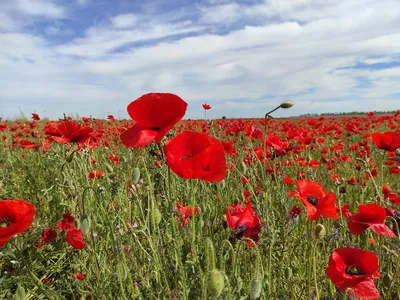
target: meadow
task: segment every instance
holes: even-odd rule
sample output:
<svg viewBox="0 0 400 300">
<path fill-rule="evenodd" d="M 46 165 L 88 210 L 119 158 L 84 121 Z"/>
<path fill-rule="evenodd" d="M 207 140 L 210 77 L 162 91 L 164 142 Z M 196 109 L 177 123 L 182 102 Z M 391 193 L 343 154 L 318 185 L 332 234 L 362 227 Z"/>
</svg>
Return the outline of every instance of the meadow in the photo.
<svg viewBox="0 0 400 300">
<path fill-rule="evenodd" d="M 371 114 L 349 118 L 325 118 L 182 120 L 187 107 L 178 96 L 162 94 L 148 94 L 129 104 L 128 111 L 133 120 L 98 120 L 89 118 L 42 121 L 36 113 L 27 121 L 0 120 L 0 299 L 297 299 L 400 299 L 400 195 L 400 113 L 381 117 Z"/>
</svg>

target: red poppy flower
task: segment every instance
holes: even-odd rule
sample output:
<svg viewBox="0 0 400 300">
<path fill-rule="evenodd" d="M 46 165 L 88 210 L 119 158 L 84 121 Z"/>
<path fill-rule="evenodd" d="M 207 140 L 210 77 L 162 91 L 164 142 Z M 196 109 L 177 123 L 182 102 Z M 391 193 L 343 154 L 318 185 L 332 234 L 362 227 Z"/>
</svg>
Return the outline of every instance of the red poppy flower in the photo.
<svg viewBox="0 0 400 300">
<path fill-rule="evenodd" d="M 400 133 L 394 132 L 388 132 L 382 133 L 376 132 L 371 134 L 374 144 L 380 149 L 382 149 L 388 151 L 394 151 L 399 148 L 400 148 Z"/>
<path fill-rule="evenodd" d="M 7 124 L 0 124 L 0 131 L 4 131 L 8 129 L 8 128 Z"/>
<path fill-rule="evenodd" d="M 289 214 L 289 215 L 293 220 L 293 218 L 295 219 L 302 214 L 302 208 L 300 207 L 293 206 L 290 211 Z"/>
<path fill-rule="evenodd" d="M 204 133 L 188 131 L 185 131 L 171 140 L 169 140 L 165 147 L 166 159 L 169 166 L 174 173 L 181 177 L 188 179 L 201 179 L 205 181 L 214 182 L 222 181 L 225 177 L 227 168 L 224 148 L 218 140 Z"/>
<path fill-rule="evenodd" d="M 39 121 L 40 121 L 40 118 L 38 114 L 36 113 L 32 113 L 32 120 Z"/>
<path fill-rule="evenodd" d="M 73 277 L 79 280 L 84 280 L 86 278 L 86 274 L 79 273 L 75 273 L 71 275 L 73 276 L 71 277 Z"/>
<path fill-rule="evenodd" d="M 169 130 L 173 128 L 176 123 L 180 121 L 185 114 L 187 106 L 186 102 L 176 95 L 167 93 L 150 93 L 142 96 L 128 105 L 127 109 L 130 117 L 137 123 L 122 133 L 120 137 L 123 144 L 129 148 L 133 147 L 146 146 L 153 142 L 158 143 L 165 135 Z"/>
<path fill-rule="evenodd" d="M 63 220 L 58 223 L 57 222 L 57 227 L 62 231 L 66 231 L 74 227 L 74 223 L 75 219 L 71 214 L 72 213 L 68 212 L 64 214 L 63 215 Z"/>
<path fill-rule="evenodd" d="M 283 178 L 283 179 L 285 183 L 289 185 L 292 184 L 293 184 L 294 180 L 287 175 Z"/>
<path fill-rule="evenodd" d="M 212 107 L 208 104 L 202 104 L 202 107 L 206 110 L 212 109 L 210 108 Z"/>
<path fill-rule="evenodd" d="M 57 124 L 51 123 L 45 126 L 44 131 L 52 140 L 57 142 L 61 144 L 69 142 L 74 143 L 82 143 L 86 142 L 93 132 L 92 128 L 86 126 L 80 127 L 76 121 L 62 121 Z"/>
<path fill-rule="evenodd" d="M 70 228 L 72 229 L 69 229 L 66 235 L 66 240 L 69 245 L 76 249 L 83 249 L 85 245 L 83 241 L 82 234 L 81 230 L 79 228 L 79 230 L 75 228 Z"/>
<path fill-rule="evenodd" d="M 4 246 L 8 240 L 12 238 L 15 235 L 23 232 L 29 228 L 35 217 L 36 209 L 34 205 L 30 203 L 23 200 L 0 200 L 0 248 Z"/>
<path fill-rule="evenodd" d="M 359 235 L 369 228 L 379 235 L 394 237 L 396 236 L 388 226 L 384 224 L 387 215 L 385 209 L 375 204 L 370 204 L 366 205 L 358 205 L 358 212 L 348 217 L 348 227 L 351 232 L 356 235 Z"/>
<path fill-rule="evenodd" d="M 111 161 L 115 164 L 119 164 L 119 157 L 118 156 L 110 155 L 109 157 L 110 161 Z"/>
<path fill-rule="evenodd" d="M 89 179 L 96 179 L 94 178 L 100 179 L 102 178 L 104 174 L 103 172 L 99 170 L 94 170 L 96 171 L 91 171 L 88 176 Z"/>
<path fill-rule="evenodd" d="M 44 244 L 47 244 L 52 242 L 57 236 L 57 232 L 53 229 L 49 227 L 50 228 L 45 228 L 42 233 L 42 240 Z"/>
<path fill-rule="evenodd" d="M 114 122 L 115 121 L 115 117 L 113 115 L 109 115 L 108 114 L 107 119 Z"/>
<path fill-rule="evenodd" d="M 28 149 L 35 149 L 39 146 L 34 143 L 28 140 L 20 140 L 20 142 L 19 143 L 21 148 Z"/>
<path fill-rule="evenodd" d="M 226 218 L 227 222 L 233 233 L 236 237 L 240 239 L 243 237 L 251 238 L 257 245 L 259 238 L 259 233 L 261 230 L 261 221 L 259 217 L 254 214 L 255 210 L 253 209 L 250 200 L 245 207 L 239 205 L 230 205 L 226 212 Z M 253 243 L 249 242 L 248 245 L 253 247 Z"/>
<path fill-rule="evenodd" d="M 184 227 L 186 226 L 190 219 L 193 215 L 197 214 L 198 210 L 198 207 L 187 206 L 183 206 L 181 201 L 178 201 L 176 205 L 176 213 L 181 223 L 181 226 Z"/>
<path fill-rule="evenodd" d="M 310 220 L 319 220 L 321 215 L 327 218 L 339 219 L 337 214 L 335 205 L 336 199 L 336 195 L 332 192 L 326 193 L 325 189 L 321 185 L 316 182 L 309 180 L 297 180 L 296 185 L 299 192 L 293 191 L 289 191 L 288 195 L 297 197 L 305 205 L 307 213 L 307 218 Z"/>
<path fill-rule="evenodd" d="M 328 267 L 325 272 L 332 282 L 339 290 L 344 291 L 350 287 L 354 292 L 356 297 L 360 299 L 369 300 L 380 298 L 380 295 L 375 286 L 373 279 L 381 277 L 377 271 L 379 266 L 378 263 L 378 258 L 374 253 L 353 248 L 339 248 L 332 253 L 329 259 Z M 350 289 L 347 294 L 353 293 Z"/>
<path fill-rule="evenodd" d="M 226 154 L 231 156 L 235 156 L 237 155 L 237 151 L 236 150 L 233 146 L 234 142 L 229 142 L 221 141 L 221 143 L 223 146 Z"/>
</svg>

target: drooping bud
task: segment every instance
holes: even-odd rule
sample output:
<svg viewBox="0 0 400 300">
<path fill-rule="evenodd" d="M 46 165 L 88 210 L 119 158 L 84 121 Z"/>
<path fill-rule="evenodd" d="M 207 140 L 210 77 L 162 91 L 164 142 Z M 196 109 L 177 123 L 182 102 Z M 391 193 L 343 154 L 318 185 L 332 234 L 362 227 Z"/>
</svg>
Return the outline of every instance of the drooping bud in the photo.
<svg viewBox="0 0 400 300">
<path fill-rule="evenodd" d="M 154 221 L 154 225 L 157 226 L 158 226 L 161 221 L 162 217 L 162 215 L 159 209 L 155 207 L 152 211 L 152 220 Z"/>
<path fill-rule="evenodd" d="M 82 234 L 86 235 L 89 234 L 91 226 L 91 222 L 90 217 L 86 215 L 82 215 L 80 218 L 80 225 L 82 232 Z"/>
<path fill-rule="evenodd" d="M 136 168 L 133 169 L 131 175 L 131 183 L 134 185 L 138 183 L 140 179 L 140 169 L 136 167 Z"/>
<path fill-rule="evenodd" d="M 293 271 L 291 267 L 289 266 L 285 268 L 285 278 L 289 280 L 292 276 L 293 275 Z"/>
<path fill-rule="evenodd" d="M 256 299 L 260 298 L 262 291 L 262 279 L 260 275 L 258 275 L 256 279 L 251 280 L 250 283 L 249 291 L 250 299 Z"/>
<path fill-rule="evenodd" d="M 113 171 L 114 171 L 112 166 L 110 164 L 106 164 L 106 168 L 109 173 L 113 173 Z"/>
<path fill-rule="evenodd" d="M 321 224 L 317 224 L 314 229 L 314 237 L 317 239 L 321 239 L 325 236 L 326 232 L 325 226 Z"/>
<path fill-rule="evenodd" d="M 216 298 L 220 296 L 224 287 L 224 277 L 222 273 L 217 269 L 214 269 L 209 272 L 207 282 L 207 287 L 208 293 L 211 297 Z"/>
</svg>

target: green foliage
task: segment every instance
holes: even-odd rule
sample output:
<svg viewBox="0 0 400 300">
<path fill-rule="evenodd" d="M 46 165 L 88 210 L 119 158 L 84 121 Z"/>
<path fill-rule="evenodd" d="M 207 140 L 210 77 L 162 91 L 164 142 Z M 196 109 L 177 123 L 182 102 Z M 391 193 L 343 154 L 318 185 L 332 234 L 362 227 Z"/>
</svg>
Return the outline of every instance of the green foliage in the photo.
<svg viewBox="0 0 400 300">
<path fill-rule="evenodd" d="M 25 199 L 37 206 L 37 216 L 28 231 L 15 237 L 0 250 L 0 299 L 93 299 L 207 299 L 212 296 L 224 299 L 306 299 L 320 294 L 320 299 L 339 299 L 340 295 L 325 274 L 329 256 L 335 248 L 357 244 L 380 255 L 380 272 L 385 280 L 377 280 L 376 284 L 384 299 L 395 299 L 400 283 L 399 241 L 375 236 L 369 231 L 359 237 L 351 236 L 345 220 L 320 219 L 319 223 L 308 221 L 304 213 L 294 222 L 287 215 L 293 205 L 301 206 L 300 201 L 288 196 L 288 191 L 296 188 L 281 181 L 284 174 L 296 179 L 297 171 L 305 171 L 298 166 L 280 168 L 282 175 L 273 176 L 265 174 L 265 166 L 258 162 L 250 166 L 241 163 L 246 155 L 245 148 L 238 146 L 238 156 L 228 158 L 228 165 L 232 162 L 234 167 L 222 183 L 210 183 L 179 178 L 170 172 L 165 164 L 157 168 L 154 163 L 160 159 L 156 146 L 152 145 L 143 150 L 125 148 L 117 144 L 116 153 L 121 163 L 112 165 L 108 158 L 111 150 L 103 146 L 92 150 L 82 150 L 67 156 L 63 145 L 53 144 L 48 152 L 0 148 L 0 199 Z M 228 206 L 238 200 L 243 200 L 242 174 L 252 181 L 246 186 L 263 226 L 258 247 L 249 247 L 246 240 L 230 241 L 231 231 L 225 225 L 224 215 Z M 379 193 L 371 180 L 364 186 L 348 186 L 345 194 L 339 192 L 340 186 L 328 176 L 325 168 L 307 170 L 307 177 L 322 184 L 326 190 L 337 193 L 338 204 L 348 203 L 355 208 L 357 204 L 372 202 Z M 58 231 L 58 236 L 52 243 L 42 247 L 34 247 L 44 228 L 56 226 L 66 211 L 76 217 L 77 226 L 82 228 L 86 245 L 82 251 L 75 250 L 65 242 L 65 232 Z M 174 208 L 179 199 L 183 204 L 199 207 L 199 211 L 184 228 L 180 225 Z M 346 178 L 365 176 L 369 166 L 367 161 L 357 172 L 346 164 L 337 164 L 335 172 Z M 377 186 L 388 184 L 398 188 L 398 176 L 376 177 Z M 345 149 L 361 140 L 361 135 L 352 135 L 344 139 Z M 100 179 L 88 180 L 88 173 L 96 168 L 106 174 Z M 307 149 L 304 155 L 309 159 L 321 159 L 320 151 Z M 375 148 L 372 155 L 376 164 L 383 167 L 384 157 Z M 259 141 L 245 140 L 249 148 L 260 145 Z M 71 275 L 79 273 L 86 274 L 86 279 L 80 280 Z M 236 145 L 242 145 L 246 138 L 240 134 Z M 367 243 L 368 236 L 377 240 L 376 246 Z M 314 228 L 324 228 L 317 233 L 317 239 L 312 238 Z M 355 152 L 349 154 L 354 163 L 358 160 Z M 334 143 L 327 138 L 325 148 Z M 90 158 L 97 160 L 97 165 L 91 165 Z M 278 159 L 268 163 L 272 166 L 279 163 Z"/>
</svg>

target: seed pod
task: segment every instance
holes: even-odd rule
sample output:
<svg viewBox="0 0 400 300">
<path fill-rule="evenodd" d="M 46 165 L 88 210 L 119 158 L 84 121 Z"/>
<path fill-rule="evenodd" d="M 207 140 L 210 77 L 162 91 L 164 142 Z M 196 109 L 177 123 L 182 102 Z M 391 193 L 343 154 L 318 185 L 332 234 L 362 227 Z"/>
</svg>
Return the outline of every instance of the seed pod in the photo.
<svg viewBox="0 0 400 300">
<path fill-rule="evenodd" d="M 220 296 L 224 287 L 224 278 L 220 271 L 218 269 L 214 269 L 209 272 L 207 282 L 207 288 L 208 292 L 211 297 L 216 298 Z"/>
</svg>

